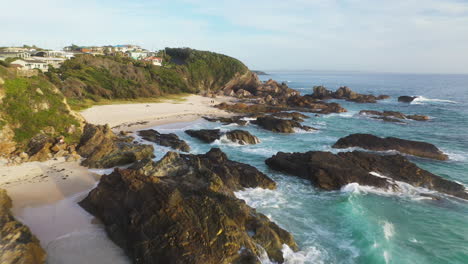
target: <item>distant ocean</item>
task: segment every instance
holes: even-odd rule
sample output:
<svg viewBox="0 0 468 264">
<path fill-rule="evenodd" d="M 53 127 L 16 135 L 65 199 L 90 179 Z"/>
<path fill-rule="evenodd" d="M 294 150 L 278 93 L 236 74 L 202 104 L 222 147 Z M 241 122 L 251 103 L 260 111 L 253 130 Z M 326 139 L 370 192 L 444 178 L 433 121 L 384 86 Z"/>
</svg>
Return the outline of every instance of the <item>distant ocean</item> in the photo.
<svg viewBox="0 0 468 264">
<path fill-rule="evenodd" d="M 313 85 L 323 85 L 333 90 L 345 85 L 359 93 L 388 94 L 391 98 L 372 104 L 360 104 L 338 100 L 349 112 L 316 117 L 311 114 L 304 124 L 318 128 L 319 132 L 301 132 L 293 134 L 280 134 L 260 129 L 252 125 L 242 128 L 259 137 L 262 142 L 257 145 L 241 146 L 236 144 L 217 141 L 211 144 L 205 144 L 185 134 L 185 129 L 218 128 L 224 130 L 237 129 L 238 125 L 224 125 L 202 121 L 191 122 L 184 125 L 168 125 L 155 128 L 162 133 L 175 132 L 191 146 L 194 153 L 204 153 L 213 147 L 220 147 L 231 159 L 253 165 L 274 179 L 278 184 L 278 190 L 248 189 L 235 194 L 293 234 L 301 249 L 298 253 L 284 248 L 286 263 L 294 264 L 309 263 L 346 263 L 373 264 L 384 263 L 407 264 L 468 264 L 468 202 L 442 195 L 443 199 L 435 200 L 419 195 L 426 190 L 405 185 L 402 192 L 395 193 L 350 183 L 339 191 L 324 191 L 316 188 L 306 181 L 269 170 L 263 161 L 279 151 L 288 152 L 303 152 L 314 150 L 338 152 L 330 146 L 341 137 L 354 133 L 369 133 L 380 136 L 390 136 L 433 143 L 450 156 L 449 161 L 436 161 L 411 157 L 407 157 L 422 168 L 435 174 L 468 186 L 468 75 L 381 74 L 326 72 L 270 72 L 270 75 L 260 76 L 262 80 L 272 79 L 285 83 L 304 94 L 311 93 Z M 406 114 L 419 114 L 431 116 L 431 120 L 426 122 L 410 121 L 406 125 L 384 122 L 359 116 L 359 111 L 364 109 L 401 111 Z M 410 104 L 396 102 L 399 95 L 414 95 L 420 97 Z M 168 149 L 158 146 L 155 153 L 160 159 Z M 270 263 L 265 258 L 262 263 Z"/>
</svg>

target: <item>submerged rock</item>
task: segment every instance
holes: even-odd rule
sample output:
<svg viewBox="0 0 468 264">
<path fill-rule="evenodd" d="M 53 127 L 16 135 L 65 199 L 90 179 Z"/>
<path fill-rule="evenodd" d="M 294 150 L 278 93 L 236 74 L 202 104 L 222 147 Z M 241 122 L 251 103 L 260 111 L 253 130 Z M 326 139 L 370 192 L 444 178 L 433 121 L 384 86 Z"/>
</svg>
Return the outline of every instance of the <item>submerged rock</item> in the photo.
<svg viewBox="0 0 468 264">
<path fill-rule="evenodd" d="M 153 150 L 154 152 L 153 146 L 149 145 L 144 145 L 133 143 L 133 138 L 129 137 L 117 137 L 111 130 L 108 125 L 103 126 L 99 125 L 86 124 L 84 131 L 77 149 L 79 154 L 86 159 L 81 163 L 85 166 L 96 168 L 109 168 L 132 163 L 141 159 L 154 157 Z"/>
<path fill-rule="evenodd" d="M 213 122 L 220 122 L 224 124 L 232 124 L 234 123 L 243 126 L 247 125 L 248 121 L 241 119 L 244 117 L 242 116 L 224 117 L 219 117 L 215 118 L 207 117 L 204 116 L 203 118 L 208 121 Z"/>
<path fill-rule="evenodd" d="M 426 121 L 430 119 L 428 116 L 422 115 L 406 115 L 400 112 L 392 111 L 385 111 L 381 112 L 372 110 L 363 110 L 358 113 L 361 115 L 366 115 L 375 116 L 371 118 L 380 119 L 385 121 L 396 122 L 404 122 L 397 119 L 410 119 L 418 121 Z"/>
<path fill-rule="evenodd" d="M 333 148 L 341 148 L 358 147 L 375 151 L 382 151 L 395 150 L 410 155 L 439 160 L 447 160 L 448 156 L 446 155 L 435 146 L 432 144 L 424 142 L 401 139 L 393 137 L 382 138 L 369 134 L 352 134 L 340 139 L 333 145 Z"/>
<path fill-rule="evenodd" d="M 280 118 L 285 118 L 294 120 L 299 122 L 303 122 L 305 118 L 306 119 L 310 117 L 308 116 L 298 112 L 278 112 L 280 113 L 276 113 L 272 114 L 272 116 Z"/>
<path fill-rule="evenodd" d="M 186 130 L 185 132 L 189 135 L 193 137 L 197 138 L 207 143 L 211 143 L 222 138 L 224 135 L 229 140 L 236 143 L 243 145 L 250 144 L 256 144 L 261 141 L 255 136 L 254 136 L 247 131 L 241 130 L 234 130 L 223 133 L 218 129 L 203 129 L 201 130 Z"/>
<path fill-rule="evenodd" d="M 308 126 L 304 126 L 299 123 L 299 122 L 292 120 L 288 120 L 272 117 L 274 116 L 266 116 L 262 117 L 259 117 L 254 121 L 251 122 L 263 128 L 274 132 L 287 133 L 295 133 L 295 128 L 303 129 L 304 130 L 309 131 L 313 131 L 317 129 Z"/>
<path fill-rule="evenodd" d="M 5 190 L 0 189 L 0 263 L 5 264 L 43 264 L 46 260 L 46 253 L 40 245 L 39 241 L 31 232 L 29 228 L 18 221 L 14 218 L 10 210 L 12 206 L 12 202 Z"/>
<path fill-rule="evenodd" d="M 310 96 L 316 99 L 324 100 L 329 99 L 344 99 L 348 101 L 351 101 L 359 103 L 375 103 L 379 100 L 386 99 L 390 97 L 387 95 L 381 95 L 377 96 L 371 95 L 360 94 L 353 91 L 348 87 L 345 86 L 341 87 L 334 92 L 331 91 L 322 86 L 315 86 L 313 89 L 313 94 Z"/>
<path fill-rule="evenodd" d="M 251 166 L 229 160 L 223 152 L 218 149 L 213 149 L 202 155 L 181 154 L 170 152 L 158 162 L 148 160 L 140 161 L 128 169 L 116 169 L 112 174 L 103 176 L 99 184 L 80 204 L 86 210 L 99 218 L 104 224 L 109 237 L 129 255 L 135 263 L 160 263 L 193 264 L 217 263 L 221 264 L 236 263 L 259 263 L 258 258 L 264 248 L 270 260 L 280 263 L 284 262 L 281 249 L 284 243 L 296 251 L 297 247 L 292 236 L 272 222 L 265 216 L 257 212 L 235 197 L 234 192 L 243 188 L 253 188 L 257 187 L 275 189 L 275 183 L 264 174 Z"/>
<path fill-rule="evenodd" d="M 400 96 L 399 98 L 398 96 L 398 101 L 400 102 L 411 103 L 414 99 L 418 98 L 415 96 Z"/>
<path fill-rule="evenodd" d="M 378 188 L 398 190 L 398 186 L 395 181 L 405 182 L 417 187 L 422 187 L 448 194 L 464 199 L 468 199 L 468 195 L 463 185 L 444 179 L 418 167 L 400 155 L 379 155 L 360 151 L 346 152 L 335 154 L 329 152 L 313 151 L 303 153 L 286 153 L 280 152 L 265 161 L 270 168 L 285 172 L 311 181 L 316 186 L 326 190 L 338 190 L 342 187 L 350 183 L 357 183 L 361 185 L 373 186 Z"/>
<path fill-rule="evenodd" d="M 185 141 L 180 139 L 176 134 L 172 133 L 166 134 L 162 134 L 157 131 L 153 129 L 148 129 L 150 130 L 144 130 L 138 131 L 138 135 L 142 137 L 145 140 L 150 141 L 162 146 L 170 147 L 174 149 L 179 150 L 186 152 L 190 152 L 190 147 Z"/>
</svg>

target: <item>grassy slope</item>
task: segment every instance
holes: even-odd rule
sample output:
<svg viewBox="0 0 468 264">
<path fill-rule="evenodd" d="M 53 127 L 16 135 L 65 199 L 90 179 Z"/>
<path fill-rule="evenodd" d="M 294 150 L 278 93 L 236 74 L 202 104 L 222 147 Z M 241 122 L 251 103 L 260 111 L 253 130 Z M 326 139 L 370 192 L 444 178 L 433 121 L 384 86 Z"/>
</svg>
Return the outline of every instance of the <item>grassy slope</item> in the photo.
<svg viewBox="0 0 468 264">
<path fill-rule="evenodd" d="M 43 76 L 38 76 L 30 78 L 25 78 L 17 77 L 4 67 L 0 66 L 0 77 L 6 82 L 0 88 L 5 95 L 0 106 L 1 122 L 4 127 L 7 123 L 13 129 L 14 133 L 14 139 L 20 149 L 25 147 L 27 143 L 31 138 L 45 129 L 52 127 L 55 132 L 50 135 L 55 136 L 61 135 L 65 136 L 67 141 L 74 142 L 78 139 L 80 133 L 78 130 L 72 133 L 68 133 L 69 129 L 72 125 L 79 128 L 79 121 L 72 115 L 64 101 L 64 96 L 58 89 Z"/>
<path fill-rule="evenodd" d="M 157 98 L 171 94 L 194 93 L 207 89 L 214 91 L 218 90 L 235 76 L 247 72 L 248 68 L 238 60 L 224 55 L 210 52 L 187 49 L 167 49 L 164 54 L 165 65 L 160 67 L 123 57 L 117 57 L 82 55 L 65 62 L 61 68 L 48 74 L 50 80 L 58 86 L 67 98 L 70 98 L 70 103 L 74 108 L 79 109 L 86 107 L 92 104 L 98 104 L 103 101 L 121 100 L 140 101 L 144 98 Z"/>
</svg>

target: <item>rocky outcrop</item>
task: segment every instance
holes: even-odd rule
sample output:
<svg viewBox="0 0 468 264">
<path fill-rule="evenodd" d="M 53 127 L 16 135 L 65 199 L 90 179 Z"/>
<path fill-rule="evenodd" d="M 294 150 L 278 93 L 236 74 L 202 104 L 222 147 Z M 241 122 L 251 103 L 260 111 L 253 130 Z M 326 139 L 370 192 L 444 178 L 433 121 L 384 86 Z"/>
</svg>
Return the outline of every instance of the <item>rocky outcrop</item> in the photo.
<svg viewBox="0 0 468 264">
<path fill-rule="evenodd" d="M 380 155 L 364 152 L 355 151 L 335 154 L 329 152 L 313 151 L 303 153 L 286 153 L 280 152 L 265 161 L 270 168 L 303 178 L 309 180 L 317 187 L 327 190 L 338 190 L 349 183 L 353 183 L 398 191 L 399 188 L 395 181 L 405 182 L 415 186 L 434 190 L 468 200 L 468 195 L 463 185 L 444 179 L 418 167 L 400 155 Z"/>
<path fill-rule="evenodd" d="M 288 98 L 287 104 L 290 106 L 290 110 L 296 110 L 304 112 L 321 113 L 319 114 L 341 113 L 348 111 L 337 103 L 328 103 L 317 99 L 309 95 L 305 95 L 303 96 L 296 96 Z"/>
<path fill-rule="evenodd" d="M 275 117 L 282 118 L 291 119 L 299 122 L 303 122 L 305 118 L 306 119 L 309 118 L 308 116 L 298 112 L 278 112 L 280 113 L 275 113 L 271 115 Z"/>
<path fill-rule="evenodd" d="M 294 133 L 296 128 L 302 129 L 308 131 L 313 131 L 317 129 L 311 127 L 302 125 L 298 122 L 293 120 L 288 120 L 276 118 L 272 116 L 266 116 L 262 117 L 259 117 L 254 121 L 251 122 L 267 130 L 274 131 L 272 132 L 289 133 Z"/>
<path fill-rule="evenodd" d="M 231 130 L 233 131 L 229 131 L 225 134 L 227 138 L 228 139 L 233 142 L 237 143 L 241 145 L 253 144 L 257 144 L 261 142 L 260 141 L 256 136 L 254 136 L 247 131 L 241 130 Z"/>
<path fill-rule="evenodd" d="M 108 125 L 103 126 L 99 125 L 86 124 L 84 131 L 77 148 L 80 155 L 86 158 L 82 163 L 85 166 L 96 168 L 109 168 L 132 163 L 145 158 L 151 158 L 154 156 L 153 152 L 154 150 L 152 145 L 142 145 L 134 143 L 132 137 L 117 137 L 111 130 Z"/>
<path fill-rule="evenodd" d="M 190 151 L 190 147 L 185 141 L 180 139 L 176 134 L 172 133 L 166 134 L 162 134 L 155 130 L 151 129 L 147 130 L 144 130 L 138 131 L 138 135 L 141 137 L 145 140 L 150 141 L 162 146 L 170 147 L 176 150 L 180 150 L 185 152 L 189 152 Z"/>
<path fill-rule="evenodd" d="M 217 118 L 208 117 L 204 116 L 203 118 L 208 121 L 213 122 L 220 122 L 224 124 L 235 124 L 243 126 L 247 125 L 248 121 L 241 119 L 244 117 L 242 116 L 224 117 L 215 117 Z"/>
<path fill-rule="evenodd" d="M 393 137 L 382 138 L 369 134 L 352 134 L 340 139 L 333 145 L 333 148 L 342 148 L 357 147 L 375 151 L 382 151 L 395 150 L 407 154 L 420 157 L 441 160 L 447 160 L 448 156 L 446 155 L 435 146 L 432 144 L 424 142 L 407 140 Z"/>
<path fill-rule="evenodd" d="M 269 258 L 273 261 L 280 263 L 284 262 L 281 250 L 283 244 L 289 245 L 294 251 L 298 248 L 290 234 L 234 196 L 233 192 L 243 188 L 253 188 L 257 187 L 275 189 L 275 184 L 272 180 L 252 166 L 229 160 L 219 149 L 213 149 L 202 155 L 179 154 L 171 151 L 157 163 L 147 160 L 139 162 L 128 169 L 116 169 L 112 174 L 103 176 L 99 184 L 80 204 L 84 208 L 103 222 L 109 237 L 127 253 L 134 263 L 149 263 L 199 264 L 214 263 L 224 264 L 233 263 L 259 263 L 258 257 L 262 251 L 260 247 L 264 248 Z"/>
<path fill-rule="evenodd" d="M 256 144 L 261 142 L 256 136 L 254 136 L 247 131 L 241 130 L 234 130 L 223 133 L 218 129 L 203 129 L 201 130 L 186 130 L 185 132 L 189 135 L 193 137 L 197 138 L 207 143 L 211 143 L 222 138 L 224 136 L 229 140 L 236 143 L 243 145 L 250 144 Z"/>
<path fill-rule="evenodd" d="M 203 129 L 199 130 L 186 130 L 185 133 L 186 133 L 192 137 L 194 137 L 206 143 L 211 143 L 215 141 L 216 140 L 220 139 L 222 134 L 220 130 L 218 129 Z"/>
<path fill-rule="evenodd" d="M 410 103 L 415 99 L 418 97 L 415 96 L 402 96 L 398 97 L 398 100 L 399 102 Z"/>
<path fill-rule="evenodd" d="M 0 189 L 0 263 L 5 264 L 43 264 L 46 260 L 46 253 L 42 248 L 38 240 L 31 232 L 29 228 L 18 221 L 14 218 L 10 210 L 12 206 L 12 202 L 5 190 Z"/>
<path fill-rule="evenodd" d="M 363 110 L 358 113 L 361 115 L 371 116 L 373 118 L 391 122 L 401 122 L 405 123 L 400 119 L 409 119 L 419 121 L 427 121 L 431 119 L 427 116 L 423 115 L 406 115 L 400 112 L 392 111 L 385 111 L 381 112 L 373 110 Z"/>
<path fill-rule="evenodd" d="M 390 97 L 387 95 L 381 95 L 377 96 L 371 95 L 360 94 L 353 91 L 347 86 L 341 87 L 334 92 L 331 91 L 322 86 L 315 86 L 311 97 L 322 100 L 331 99 L 344 99 L 348 101 L 351 101 L 359 103 L 375 103 L 379 100 L 386 99 Z"/>
</svg>

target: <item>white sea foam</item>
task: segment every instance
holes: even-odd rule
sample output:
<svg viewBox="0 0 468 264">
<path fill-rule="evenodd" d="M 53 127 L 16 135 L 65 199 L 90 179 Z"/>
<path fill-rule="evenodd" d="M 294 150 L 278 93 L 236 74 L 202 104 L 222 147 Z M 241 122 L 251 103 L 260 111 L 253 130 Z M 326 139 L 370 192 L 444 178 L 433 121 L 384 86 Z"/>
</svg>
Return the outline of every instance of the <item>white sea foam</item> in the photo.
<svg viewBox="0 0 468 264">
<path fill-rule="evenodd" d="M 211 143 L 211 145 L 219 146 L 220 145 L 225 145 L 237 147 L 241 146 L 245 146 L 247 145 L 242 145 L 237 142 L 234 142 L 228 139 L 226 135 L 225 134 L 221 136 L 220 139 L 218 139 Z"/>
<path fill-rule="evenodd" d="M 390 240 L 394 235 L 395 233 L 395 229 L 393 224 L 389 222 L 385 221 L 384 220 L 383 229 L 384 235 L 386 240 Z"/>
<path fill-rule="evenodd" d="M 295 253 L 288 245 L 284 244 L 282 249 L 284 261 L 283 264 L 319 264 L 324 263 L 323 259 L 323 255 L 321 251 L 314 247 L 308 247 Z M 265 251 L 262 250 L 260 261 L 263 264 L 275 264 L 274 262 L 270 261 Z"/>
<path fill-rule="evenodd" d="M 385 261 L 385 263 L 388 263 L 386 264 L 390 263 L 390 253 L 389 255 L 388 251 L 384 250 L 383 252 L 383 256 Z"/>
<path fill-rule="evenodd" d="M 423 96 L 418 96 L 410 103 L 413 104 L 417 104 L 434 103 L 446 103 L 457 104 L 458 102 L 450 100 L 440 99 L 435 99 L 427 98 Z"/>
<path fill-rule="evenodd" d="M 453 151 L 449 151 L 443 150 L 443 153 L 447 155 L 449 158 L 449 160 L 451 160 L 459 162 L 463 162 L 468 161 L 468 153 L 462 152 L 456 151 L 458 152 Z"/>
<path fill-rule="evenodd" d="M 294 132 L 298 134 L 310 134 L 319 132 L 319 130 L 312 130 L 308 131 L 300 128 L 294 128 Z"/>
<path fill-rule="evenodd" d="M 415 187 L 407 183 L 399 181 L 395 181 L 392 179 L 383 175 L 373 172 L 371 174 L 375 176 L 379 175 L 378 177 L 386 178 L 386 179 L 397 187 L 395 189 L 391 188 L 385 189 L 371 186 L 361 185 L 357 183 L 350 183 L 342 187 L 341 191 L 346 193 L 361 194 L 366 194 L 371 193 L 379 195 L 387 196 L 391 196 L 396 195 L 401 197 L 408 198 L 414 200 L 421 200 L 432 199 L 430 196 L 439 196 L 443 194 L 421 187 Z M 424 196 L 422 195 L 431 195 L 429 196 Z"/>
<path fill-rule="evenodd" d="M 240 199 L 244 200 L 248 205 L 254 208 L 262 207 L 263 208 L 282 208 L 288 204 L 287 198 L 283 197 L 282 193 L 276 190 L 272 190 L 260 188 L 246 188 L 246 189 L 235 192 L 235 196 Z"/>
</svg>

